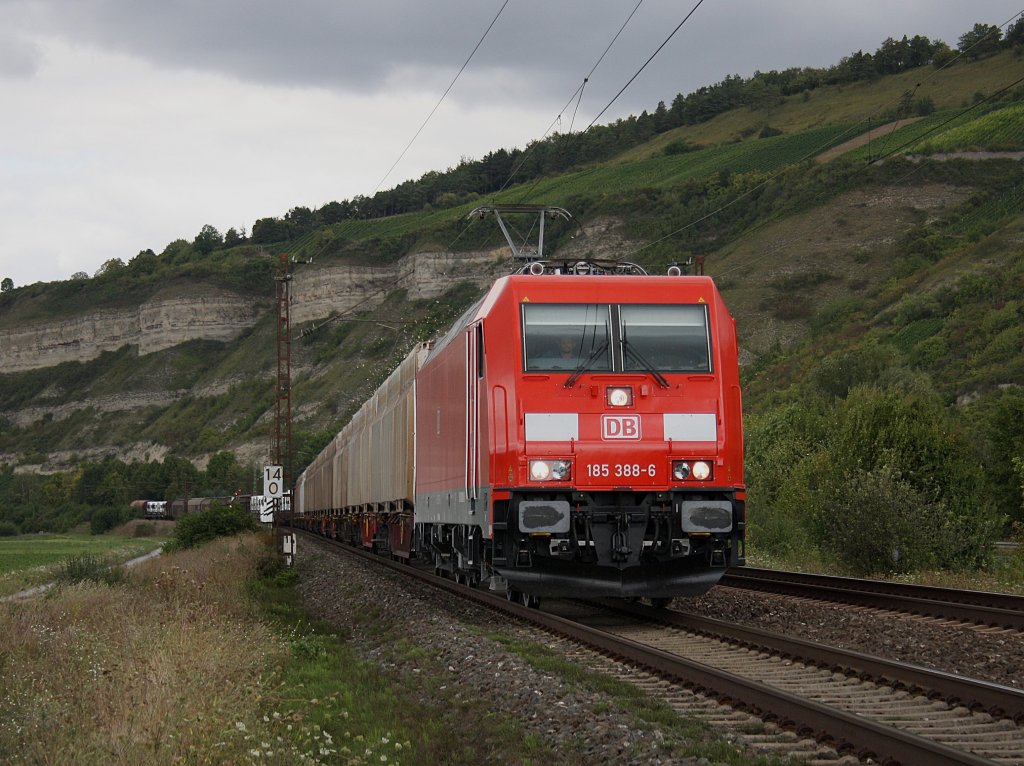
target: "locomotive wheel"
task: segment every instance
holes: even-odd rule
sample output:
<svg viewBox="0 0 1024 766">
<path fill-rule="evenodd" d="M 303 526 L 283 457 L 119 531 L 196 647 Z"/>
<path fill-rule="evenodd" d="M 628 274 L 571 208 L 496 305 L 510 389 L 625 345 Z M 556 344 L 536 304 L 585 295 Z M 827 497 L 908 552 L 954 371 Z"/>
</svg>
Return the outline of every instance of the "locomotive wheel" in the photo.
<svg viewBox="0 0 1024 766">
<path fill-rule="evenodd" d="M 651 603 L 654 608 L 660 609 L 664 609 L 671 603 L 672 599 L 671 597 L 655 597 L 650 599 Z"/>
<path fill-rule="evenodd" d="M 508 601 L 515 603 L 521 603 L 521 598 L 522 594 L 511 587 L 506 587 L 506 597 Z"/>
</svg>

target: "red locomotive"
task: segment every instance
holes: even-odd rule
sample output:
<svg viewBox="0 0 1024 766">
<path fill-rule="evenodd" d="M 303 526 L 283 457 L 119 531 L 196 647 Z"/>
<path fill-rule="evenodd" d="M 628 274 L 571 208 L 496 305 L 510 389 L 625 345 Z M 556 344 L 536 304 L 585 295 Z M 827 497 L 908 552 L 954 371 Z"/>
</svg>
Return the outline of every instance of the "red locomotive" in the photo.
<svg viewBox="0 0 1024 766">
<path fill-rule="evenodd" d="M 416 348 L 296 482 L 297 523 L 405 558 L 417 556 L 466 583 L 505 581 L 509 597 L 534 606 L 542 595 L 648 597 L 656 603 L 708 590 L 728 567 L 744 564 L 745 510 L 741 408 L 735 325 L 710 277 L 646 276 L 621 265 L 565 264 L 558 268 L 535 261 L 520 274 L 502 278 L 435 345 Z"/>
</svg>

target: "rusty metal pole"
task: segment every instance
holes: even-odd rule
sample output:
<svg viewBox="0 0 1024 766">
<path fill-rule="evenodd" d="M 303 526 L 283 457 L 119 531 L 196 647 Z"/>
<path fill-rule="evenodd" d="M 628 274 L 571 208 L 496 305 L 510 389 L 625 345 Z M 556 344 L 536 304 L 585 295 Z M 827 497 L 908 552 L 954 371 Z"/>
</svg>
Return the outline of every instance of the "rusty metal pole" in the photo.
<svg viewBox="0 0 1024 766">
<path fill-rule="evenodd" d="M 290 316 L 290 285 L 293 277 L 290 271 L 288 254 L 282 253 L 279 258 L 276 280 L 277 284 L 277 364 L 275 410 L 275 429 L 274 454 L 275 464 L 282 466 L 284 470 L 284 486 L 286 491 L 290 490 L 292 483 L 292 437 L 290 361 L 291 357 Z"/>
<path fill-rule="evenodd" d="M 289 498 L 292 485 L 292 427 L 290 366 L 291 358 L 290 313 L 290 287 L 292 279 L 288 254 L 282 253 L 279 257 L 276 277 L 277 287 L 277 369 L 276 380 L 274 449 L 275 463 L 283 468 L 283 493 Z M 283 554 L 287 563 L 291 565 L 294 553 L 294 533 L 284 533 L 282 525 L 290 526 L 290 506 L 286 511 L 283 498 L 274 500 L 273 525 L 277 550 Z"/>
</svg>

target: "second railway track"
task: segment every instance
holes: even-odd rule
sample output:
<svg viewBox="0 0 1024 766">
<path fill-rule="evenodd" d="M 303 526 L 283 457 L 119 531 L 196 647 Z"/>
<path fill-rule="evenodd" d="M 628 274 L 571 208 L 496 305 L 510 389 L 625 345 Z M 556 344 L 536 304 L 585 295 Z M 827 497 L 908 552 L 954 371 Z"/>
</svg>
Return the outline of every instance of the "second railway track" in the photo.
<svg viewBox="0 0 1024 766">
<path fill-rule="evenodd" d="M 863 606 L 879 610 L 896 611 L 929 617 L 962 621 L 982 626 L 1024 630 L 1024 596 L 991 592 L 973 591 L 872 580 L 829 576 L 744 567 L 730 570 L 720 581 L 719 585 Z"/>
</svg>

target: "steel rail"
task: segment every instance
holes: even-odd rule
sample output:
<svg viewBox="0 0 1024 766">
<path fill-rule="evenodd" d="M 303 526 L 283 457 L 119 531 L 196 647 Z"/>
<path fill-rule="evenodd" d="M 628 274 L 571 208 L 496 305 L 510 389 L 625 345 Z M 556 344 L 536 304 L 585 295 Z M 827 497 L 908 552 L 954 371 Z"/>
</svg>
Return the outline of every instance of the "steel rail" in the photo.
<svg viewBox="0 0 1024 766">
<path fill-rule="evenodd" d="M 951 673 L 898 662 L 854 651 L 828 646 L 751 627 L 677 611 L 658 609 L 637 604 L 611 604 L 602 600 L 600 606 L 649 621 L 661 623 L 687 631 L 768 651 L 779 656 L 884 684 L 941 699 L 952 706 L 960 705 L 975 711 L 983 711 L 997 718 L 1007 718 L 1018 724 L 1024 723 L 1024 690 Z"/>
<path fill-rule="evenodd" d="M 861 759 L 870 759 L 887 764 L 945 766 L 992 766 L 992 761 L 869 719 L 805 699 L 776 688 L 539 610 L 527 608 L 485 591 L 467 587 L 410 566 L 325 538 L 318 538 L 347 552 L 417 579 L 424 583 L 525 621 L 593 648 L 611 657 L 647 669 L 736 708 L 747 710 L 761 717 L 835 745 L 837 750 L 854 752 Z"/>
<path fill-rule="evenodd" d="M 972 622 L 984 625 L 1024 630 L 1024 597 L 1010 594 L 908 584 L 743 567 L 730 569 L 720 581 L 718 585 L 840 602 L 934 617 Z"/>
</svg>

